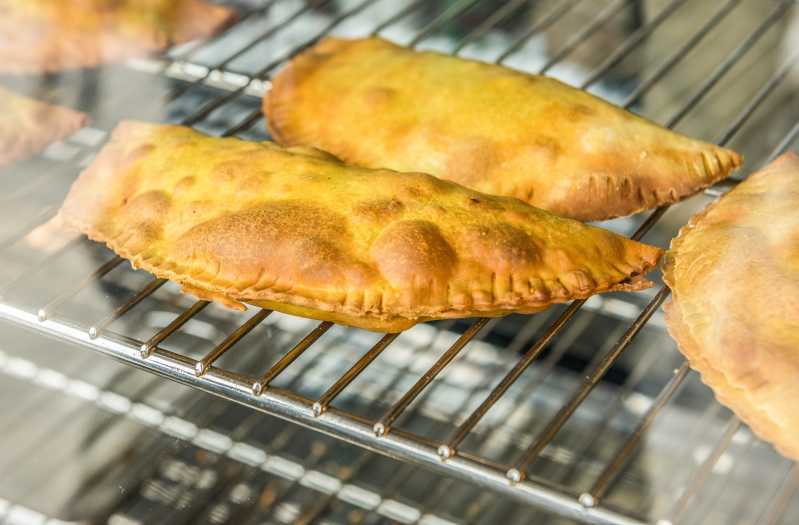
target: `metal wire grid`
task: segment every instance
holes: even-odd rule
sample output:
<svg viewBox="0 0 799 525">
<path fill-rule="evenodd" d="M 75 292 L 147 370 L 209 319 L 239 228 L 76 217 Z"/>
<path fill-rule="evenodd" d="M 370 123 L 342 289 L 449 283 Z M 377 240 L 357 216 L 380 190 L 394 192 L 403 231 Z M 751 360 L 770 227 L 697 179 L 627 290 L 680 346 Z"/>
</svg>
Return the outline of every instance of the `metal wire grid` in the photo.
<svg viewBox="0 0 799 525">
<path fill-rule="evenodd" d="M 267 418 L 205 395 L 189 394 L 176 385 L 167 385 L 159 378 L 146 378 L 131 367 L 120 369 L 88 359 L 79 359 L 81 366 L 65 375 L 58 369 L 64 361 L 55 361 L 52 369 L 41 356 L 31 356 L 29 350 L 17 349 L 12 353 L 0 352 L 0 373 L 27 382 L 25 407 L 3 414 L 1 421 L 15 430 L 0 437 L 5 454 L 0 455 L 0 470 L 10 474 L 12 504 L 0 501 L 0 523 L 18 523 L 26 509 L 29 523 L 45 523 L 28 509 L 45 496 L 69 498 L 71 508 L 80 508 L 98 487 L 111 485 L 122 494 L 100 507 L 101 521 L 112 523 L 190 522 L 206 523 L 196 516 L 211 514 L 219 504 L 218 485 L 205 493 L 196 486 L 223 484 L 249 487 L 249 493 L 274 494 L 266 503 L 252 509 L 247 524 L 289 512 L 280 522 L 313 523 L 339 506 L 364 509 L 333 523 L 361 523 L 370 515 L 391 518 L 393 522 L 445 525 L 457 523 L 494 523 L 488 513 L 494 509 L 498 499 L 449 477 L 441 481 L 408 465 L 400 465 L 369 452 L 322 437 L 308 439 L 312 432 L 295 425 L 270 425 Z M 53 433 L 72 435 L 78 426 L 85 433 L 83 454 L 92 454 L 101 444 L 128 435 L 105 453 L 93 473 L 90 468 L 73 493 L 59 494 L 55 488 L 65 476 L 74 475 L 74 457 L 55 446 L 54 459 L 29 466 L 31 453 L 49 442 Z M 57 391 L 75 400 L 57 421 L 47 421 L 46 425 L 34 425 L 29 411 L 60 403 L 52 398 Z M 531 514 L 509 500 L 501 503 L 516 518 L 505 523 L 526 523 Z M 292 381 L 303 380 L 323 354 L 304 364 Z M 205 456 L 235 461 L 235 474 L 225 474 L 226 469 Z M 297 491 L 317 493 L 310 501 L 292 502 Z M 241 513 L 213 523 L 241 523 L 246 513 Z M 264 487 L 255 479 L 258 470 L 267 472 L 270 478 Z M 452 506 L 439 503 L 443 492 L 457 499 Z M 430 494 L 413 487 L 421 482 L 436 488 Z M 161 437 L 176 438 L 186 445 L 177 446 Z M 58 513 L 57 506 L 43 510 L 45 515 Z M 103 417 L 86 418 L 98 408 Z M 86 371 L 91 369 L 96 377 L 87 382 Z M 205 455 L 191 454 L 195 447 L 206 451 Z M 472 398 L 480 390 L 473 388 L 465 399 Z M 471 504 L 459 509 L 457 502 L 465 500 Z M 22 469 L 26 476 L 13 476 Z"/>
<path fill-rule="evenodd" d="M 257 510 L 261 517 L 275 511 L 294 488 L 301 485 L 319 491 L 322 496 L 337 497 L 345 501 L 354 499 L 362 507 L 391 515 L 387 505 L 376 493 L 342 485 L 357 473 L 332 471 L 338 477 L 331 477 L 327 468 L 317 469 L 318 463 L 328 458 L 344 466 L 348 458 L 327 441 L 310 441 L 308 459 L 302 465 L 293 458 L 306 455 L 291 449 L 290 443 L 301 441 L 308 444 L 307 431 L 297 426 L 271 427 L 275 432 L 261 439 L 252 432 L 266 419 L 257 413 L 230 417 L 231 407 L 227 402 L 196 395 L 179 397 L 176 404 L 169 395 L 170 405 L 168 412 L 150 408 L 143 396 L 151 397 L 162 383 L 161 378 L 135 382 L 136 388 L 126 396 L 115 392 L 126 379 L 136 379 L 132 368 L 107 374 L 96 387 L 82 379 L 69 379 L 58 371 L 0 352 L 0 368 L 2 372 L 48 389 L 50 393 L 38 392 L 33 407 L 54 402 L 46 397 L 61 388 L 80 401 L 58 425 L 51 424 L 34 432 L 24 426 L 27 419 L 23 411 L 4 419 L 4 423 L 15 424 L 16 433 L 26 431 L 26 439 L 16 455 L 5 455 L 0 462 L 4 472 L 14 472 L 15 463 L 25 467 L 30 452 L 49 440 L 53 429 L 79 424 L 90 427 L 86 448 L 93 449 L 106 436 L 117 433 L 126 420 L 132 420 L 210 452 L 277 475 L 269 484 L 288 479 L 288 487 Z M 123 482 L 127 496 L 115 502 L 107 509 L 112 519 L 128 516 L 138 522 L 169 521 L 213 503 L 213 499 L 170 490 L 148 472 L 157 464 L 171 470 L 176 461 L 195 472 L 203 468 L 202 461 L 181 461 L 168 440 L 136 437 L 140 451 L 131 465 L 123 465 L 126 475 L 115 481 L 114 486 Z M 48 491 L 58 480 L 39 472 L 44 481 L 26 475 L 27 485 L 15 477 L 15 500 L 25 502 Z M 93 479 L 91 483 L 84 483 L 72 496 L 72 500 L 80 502 L 106 480 Z M 116 416 L 86 424 L 85 414 L 92 405 Z M 47 469 L 62 473 L 70 459 L 66 454 L 55 463 L 47 463 Z M 406 523 L 408 515 L 423 515 L 416 507 L 401 507 Z M 152 500 L 153 505 L 140 510 L 132 500 Z M 6 434 L 2 440 L 6 448 L 15 446 L 13 436 Z M 124 457 L 126 444 L 121 443 L 112 454 Z M 18 511 L 0 508 L 0 518 Z M 180 505 L 188 499 L 192 505 Z M 374 454 L 364 453 L 372 459 Z"/>
<path fill-rule="evenodd" d="M 156 278 L 108 316 L 87 327 L 78 326 L 65 319 L 52 319 L 59 307 L 88 285 L 101 279 L 124 261 L 116 256 L 34 313 L 4 301 L 0 306 L 0 317 L 44 333 L 81 344 L 134 365 L 271 414 L 275 414 L 369 448 L 478 482 L 511 496 L 589 523 L 641 523 L 632 517 L 600 504 L 638 447 L 642 437 L 688 376 L 687 364 L 682 364 L 596 479 L 590 490 L 572 495 L 566 487 L 554 487 L 529 475 L 529 466 L 538 458 L 666 299 L 669 291 L 662 287 L 617 341 L 599 357 L 582 383 L 520 456 L 508 465 L 500 465 L 458 448 L 487 414 L 584 305 L 584 300 L 570 304 L 445 441 L 437 442 L 395 428 L 395 424 L 438 376 L 490 322 L 486 319 L 476 320 L 389 410 L 373 420 L 365 420 L 330 405 L 398 336 L 387 333 L 316 399 L 303 398 L 289 389 L 272 387 L 271 383 L 331 328 L 331 323 L 320 323 L 259 378 L 216 367 L 214 363 L 271 314 L 267 309 L 258 311 L 211 351 L 197 360 L 158 347 L 208 305 L 200 300 L 145 342 L 108 331 L 108 325 L 121 318 L 165 283 Z M 216 110 L 250 93 L 289 58 L 379 0 L 362 0 L 330 19 L 319 32 L 249 75 L 228 67 L 236 58 L 284 30 L 311 10 L 308 3 L 211 67 L 191 67 L 193 56 L 226 35 L 175 53 L 160 63 L 157 73 L 194 72 L 191 83 L 177 86 L 169 95 L 170 101 L 201 85 L 223 88 L 180 122 L 187 125 L 199 125 Z M 794 9 L 794 1 L 774 2 L 768 15 L 717 65 L 665 125 L 675 127 L 736 64 L 748 53 L 779 19 Z M 740 0 L 729 0 L 627 97 L 622 106 L 629 108 L 689 53 L 705 35 L 733 11 Z M 741 425 L 732 417 L 720 440 L 699 468 L 662 523 L 679 523 Z M 589 89 L 684 4 L 686 0 L 672 0 L 654 17 L 627 38 L 580 86 Z M 797 56 L 792 56 L 770 77 L 718 137 L 717 144 L 727 144 L 795 67 Z M 580 1 L 560 2 L 507 47 L 495 61 L 502 63 L 539 32 L 563 19 Z M 545 72 L 570 52 L 579 42 L 625 6 L 623 1 L 609 4 L 594 21 L 577 34 L 540 69 Z M 476 1 L 457 2 L 431 20 L 409 43 L 415 47 L 442 25 L 477 5 Z M 497 11 L 456 45 L 455 54 L 512 13 L 517 1 Z M 221 134 L 229 136 L 246 132 L 261 120 L 260 108 L 253 110 Z M 413 2 L 404 7 L 373 29 L 376 35 L 415 11 L 423 2 Z M 650 213 L 631 236 L 641 240 L 665 213 L 667 206 Z M 799 134 L 799 124 L 793 126 L 773 150 L 772 158 L 789 147 Z M 27 273 L 0 289 L 3 293 L 26 282 L 31 276 Z M 271 7 L 274 1 L 244 15 L 245 20 Z M 778 508 L 787 497 L 781 489 L 774 498 Z M 28 225 L 7 244 L 27 234 Z M 329 3 L 323 0 L 314 7 Z"/>
</svg>

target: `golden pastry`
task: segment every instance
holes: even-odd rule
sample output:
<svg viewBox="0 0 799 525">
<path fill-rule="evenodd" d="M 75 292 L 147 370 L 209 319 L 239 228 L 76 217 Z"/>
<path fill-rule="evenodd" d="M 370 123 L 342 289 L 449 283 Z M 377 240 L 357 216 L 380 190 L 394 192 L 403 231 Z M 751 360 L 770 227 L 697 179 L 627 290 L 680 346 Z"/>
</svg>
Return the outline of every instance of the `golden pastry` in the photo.
<svg viewBox="0 0 799 525">
<path fill-rule="evenodd" d="M 673 300 L 666 307 L 668 328 L 692 366 L 701 373 L 703 381 L 712 388 L 720 402 L 728 406 L 762 438 L 771 442 L 786 456 L 799 460 L 799 155 L 786 154 L 759 172 L 752 175 L 729 193 L 693 218 L 674 241 L 668 254 L 664 278 L 672 290 Z"/>
<path fill-rule="evenodd" d="M 606 291 L 638 290 L 652 285 L 641 277 L 657 263 L 662 250 L 629 240 L 607 231 L 555 216 L 514 199 L 484 195 L 425 174 L 354 168 L 313 149 L 285 149 L 270 143 L 210 137 L 184 127 L 127 122 L 120 125 L 92 165 L 76 181 L 59 213 L 65 225 L 100 241 L 139 267 L 180 284 L 187 292 L 237 308 L 247 303 L 288 313 L 381 331 L 398 331 L 429 319 L 506 315 L 513 312 L 535 312 L 557 303 Z"/>
<path fill-rule="evenodd" d="M 328 38 L 294 58 L 274 80 L 263 104 L 274 139 L 284 145 L 309 145 L 331 152 L 346 162 L 367 167 L 430 173 L 485 193 L 517 197 L 537 207 L 580 220 L 600 220 L 626 215 L 676 201 L 725 177 L 742 163 L 737 153 L 680 135 L 549 77 L 531 75 L 494 65 L 428 52 L 416 52 L 377 38 L 346 40 Z"/>
<path fill-rule="evenodd" d="M 0 87 L 0 167 L 25 158 L 43 149 L 49 144 L 67 137 L 82 127 L 87 117 L 82 113 L 64 107 L 54 106 L 15 94 Z"/>
<path fill-rule="evenodd" d="M 199 0 L 0 0 L 0 72 L 23 73 L 56 71 L 65 69 L 95 66 L 102 63 L 119 61 L 166 49 L 170 45 L 209 36 L 234 20 L 236 14 L 232 9 Z"/>
</svg>

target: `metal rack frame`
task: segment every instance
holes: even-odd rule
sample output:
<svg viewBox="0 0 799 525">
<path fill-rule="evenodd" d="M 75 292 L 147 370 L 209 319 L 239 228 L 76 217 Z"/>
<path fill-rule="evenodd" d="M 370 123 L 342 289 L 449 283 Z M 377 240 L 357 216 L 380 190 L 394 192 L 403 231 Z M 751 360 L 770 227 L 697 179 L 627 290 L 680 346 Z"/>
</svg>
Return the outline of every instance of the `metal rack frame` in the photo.
<svg viewBox="0 0 799 525">
<path fill-rule="evenodd" d="M 573 301 L 495 385 L 491 391 L 447 438 L 439 442 L 400 430 L 394 425 L 435 379 L 491 321 L 478 318 L 381 417 L 369 421 L 330 405 L 398 337 L 387 333 L 316 400 L 270 384 L 333 326 L 330 322 L 321 322 L 260 377 L 246 376 L 214 365 L 220 357 L 235 348 L 236 343 L 271 314 L 270 310 L 259 310 L 207 354 L 198 360 L 163 349 L 159 345 L 207 306 L 207 301 L 198 301 L 145 342 L 112 332 L 108 327 L 165 284 L 165 280 L 155 278 L 107 317 L 84 327 L 58 315 L 59 307 L 87 286 L 101 279 L 124 261 L 116 256 L 86 276 L 71 289 L 32 312 L 4 300 L 4 293 L 24 283 L 41 266 L 0 287 L 0 318 L 54 338 L 75 343 L 134 366 L 337 437 L 370 450 L 426 466 L 480 484 L 523 501 L 587 523 L 640 525 L 643 521 L 604 504 L 603 499 L 637 449 L 643 436 L 689 375 L 687 362 L 679 367 L 589 489 L 579 494 L 570 492 L 567 487 L 553 487 L 530 474 L 529 466 L 538 458 L 670 294 L 663 286 L 612 346 L 598 356 L 584 380 L 513 464 L 501 465 L 457 448 L 491 409 L 572 320 L 586 301 Z M 349 18 L 381 0 L 363 0 L 332 18 L 319 32 L 251 75 L 229 69 L 229 63 L 302 17 L 311 6 L 307 4 L 276 25 L 267 27 L 254 39 L 210 67 L 191 65 L 195 54 L 237 27 L 157 62 L 155 73 L 185 79 L 187 70 L 197 72 L 170 92 L 167 99 L 173 101 L 197 85 L 216 87 L 218 93 L 180 122 L 186 125 L 198 124 L 219 108 L 269 84 L 269 75 L 294 55 L 314 43 Z M 687 102 L 663 124 L 670 128 L 676 126 L 796 3 L 792 0 L 776 1 L 766 17 L 710 73 L 687 98 Z M 666 58 L 625 100 L 622 107 L 629 108 L 699 44 L 705 35 L 731 13 L 742 0 L 727 0 L 682 46 Z M 593 71 L 580 87 L 586 90 L 640 45 L 656 28 L 680 8 L 687 0 L 671 0 L 656 16 L 636 30 Z M 706 458 L 661 524 L 678 523 L 715 464 L 742 425 L 733 417 L 711 454 Z M 726 145 L 796 66 L 799 56 L 793 55 L 775 72 L 718 136 L 716 143 Z M 609 4 L 596 18 L 554 53 L 540 71 L 547 72 L 624 7 L 626 0 Z M 581 0 L 568 0 L 557 5 L 508 46 L 495 62 L 503 63 L 535 35 L 564 18 Z M 479 0 L 457 2 L 434 17 L 411 41 L 413 48 L 439 27 L 478 4 Z M 454 55 L 512 14 L 515 7 L 526 3 L 517 0 L 498 10 L 457 44 Z M 766 514 L 766 523 L 774 523 L 798 484 L 795 466 Z M 262 118 L 259 106 L 221 134 L 228 137 L 248 131 Z M 630 238 L 642 240 L 669 208 L 664 205 L 646 217 Z M 414 12 L 423 3 L 415 0 L 373 29 L 375 35 Z M 799 122 L 776 145 L 770 159 L 787 149 L 799 135 Z M 244 20 L 270 9 L 274 0 L 240 17 Z M 27 224 L 2 248 L 24 236 L 35 225 Z M 708 191 L 713 196 L 733 185 L 728 183 Z M 37 225 L 55 210 L 35 216 Z M 219 78 L 239 79 L 221 86 Z M 67 252 L 81 242 L 77 240 L 62 249 Z"/>
</svg>

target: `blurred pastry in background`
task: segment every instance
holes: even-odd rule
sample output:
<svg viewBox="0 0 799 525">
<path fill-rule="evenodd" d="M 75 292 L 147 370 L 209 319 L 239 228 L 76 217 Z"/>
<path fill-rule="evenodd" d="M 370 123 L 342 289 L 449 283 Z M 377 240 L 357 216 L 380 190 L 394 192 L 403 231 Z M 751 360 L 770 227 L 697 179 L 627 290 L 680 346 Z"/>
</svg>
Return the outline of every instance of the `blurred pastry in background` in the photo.
<svg viewBox="0 0 799 525">
<path fill-rule="evenodd" d="M 28 157 L 51 144 L 67 137 L 82 127 L 86 121 L 86 114 L 64 107 L 51 105 L 19 95 L 0 87 L 0 167 Z"/>
<path fill-rule="evenodd" d="M 115 62 L 163 50 L 172 45 L 210 36 L 235 20 L 236 16 L 234 9 L 199 0 L 0 0 L 0 73 L 36 73 L 95 66 L 107 62 Z"/>
</svg>

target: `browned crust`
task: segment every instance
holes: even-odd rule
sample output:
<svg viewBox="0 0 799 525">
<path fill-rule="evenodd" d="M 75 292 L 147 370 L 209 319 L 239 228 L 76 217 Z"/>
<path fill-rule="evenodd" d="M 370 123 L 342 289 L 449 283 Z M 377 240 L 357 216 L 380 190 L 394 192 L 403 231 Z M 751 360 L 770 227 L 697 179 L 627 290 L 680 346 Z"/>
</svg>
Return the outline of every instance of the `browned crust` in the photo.
<svg viewBox="0 0 799 525">
<path fill-rule="evenodd" d="M 428 319 L 505 315 L 512 312 L 536 312 L 550 305 L 609 291 L 635 291 L 652 285 L 641 276 L 656 265 L 662 251 L 577 222 L 560 219 L 513 200 L 483 195 L 423 174 L 406 174 L 350 168 L 323 156 L 231 139 L 212 139 L 182 127 L 129 123 L 120 124 L 111 141 L 73 187 L 60 213 L 66 225 L 108 246 L 140 268 L 176 282 L 194 294 L 234 307 L 239 303 L 284 305 L 283 311 L 303 311 L 303 315 L 372 329 L 397 330 Z M 251 202 L 245 209 L 223 195 L 197 212 L 214 218 L 195 222 L 184 210 L 226 191 L 236 191 L 237 201 Z M 197 187 L 181 198 L 174 190 L 188 173 Z M 149 166 L 171 166 L 155 180 Z M 535 224 L 541 233 L 525 233 L 525 220 Z M 225 186 L 211 185 L 212 177 L 229 177 Z M 297 183 L 297 177 L 309 177 L 299 190 L 285 188 Z M 381 193 L 403 199 L 403 203 L 379 199 Z M 145 184 L 150 190 L 139 196 L 133 185 Z M 469 212 L 471 224 L 453 219 Z M 165 239 L 164 229 L 182 232 Z M 268 173 L 269 183 L 261 182 L 261 173 Z M 484 228 L 475 217 L 486 216 Z M 339 216 L 337 209 L 352 210 Z M 474 242 L 485 248 L 476 252 Z"/>
<path fill-rule="evenodd" d="M 723 179 L 743 164 L 741 155 L 731 150 L 684 137 L 553 79 L 530 75 L 493 65 L 441 56 L 434 53 L 414 53 L 379 39 L 346 40 L 329 38 L 295 56 L 275 77 L 262 103 L 269 131 L 277 142 L 284 145 L 308 145 L 324 149 L 349 163 L 372 168 L 384 167 L 401 171 L 423 171 L 482 192 L 515 197 L 559 215 L 584 221 L 613 219 L 679 201 Z M 472 129 L 468 114 L 479 114 L 482 121 L 491 121 L 491 111 L 470 92 L 448 90 L 447 85 L 398 81 L 396 73 L 403 63 L 411 79 L 431 57 L 438 57 L 444 79 L 449 68 L 460 68 L 472 63 L 476 85 L 489 76 L 514 80 L 518 93 L 533 88 L 526 96 L 509 100 L 506 91 L 496 95 L 520 114 L 536 110 L 542 98 L 562 106 L 554 115 L 541 110 L 538 125 L 531 128 L 504 115 L 495 118 L 497 130 L 467 133 L 463 129 Z M 608 123 L 608 131 L 621 130 L 617 144 L 605 151 L 581 151 L 579 145 L 590 135 L 583 130 L 597 129 Z M 395 62 L 393 70 L 361 71 L 360 63 L 383 52 L 381 64 Z M 444 95 L 453 101 L 452 114 L 442 115 L 438 106 L 427 106 L 425 101 Z M 551 151 L 553 158 L 568 159 L 568 163 L 549 161 L 546 154 L 520 162 L 533 143 L 535 151 Z M 380 92 L 402 94 L 367 113 L 370 97 L 380 100 Z M 343 82 L 338 70 L 350 72 L 352 85 L 346 88 L 330 79 Z M 415 115 L 417 124 L 407 129 L 397 121 Z M 434 123 L 446 120 L 460 124 L 455 130 Z M 537 131 L 544 128 L 557 130 L 558 139 Z M 437 164 L 426 163 L 430 158 L 443 159 Z M 418 143 L 426 140 L 428 145 L 422 150 Z M 529 138 L 517 145 L 519 137 Z"/>
<path fill-rule="evenodd" d="M 724 196 L 694 216 L 673 241 L 664 261 L 663 279 L 673 292 L 673 299 L 664 307 L 668 330 L 693 368 L 699 372 L 703 382 L 711 388 L 719 401 L 729 408 L 761 438 L 771 443 L 783 455 L 795 460 L 799 459 L 799 418 L 796 413 L 786 412 L 781 397 L 788 395 L 787 391 L 771 394 L 771 398 L 755 397 L 755 392 L 765 387 L 788 387 L 796 380 L 795 373 L 789 383 L 775 383 L 766 369 L 779 370 L 795 369 L 799 360 L 799 354 L 774 359 L 769 352 L 769 342 L 749 337 L 745 327 L 724 324 L 715 328 L 716 333 L 733 335 L 726 339 L 731 346 L 719 348 L 721 342 L 717 336 L 708 335 L 705 330 L 702 336 L 706 344 L 700 343 L 694 327 L 683 311 L 683 303 L 692 302 L 695 309 L 703 310 L 702 304 L 724 309 L 735 308 L 735 305 L 714 304 L 717 290 L 696 290 L 696 283 L 682 283 L 677 276 L 677 266 L 695 264 L 695 254 L 682 254 L 687 239 L 714 211 L 726 205 Z M 794 153 L 787 153 L 747 180 L 753 182 L 766 176 L 771 177 L 780 176 L 780 170 L 799 172 L 799 157 Z M 745 363 L 716 361 L 721 352 L 757 363 L 762 367 L 754 376 L 747 372 Z M 727 264 L 740 264 L 739 259 L 749 257 L 745 252 L 726 259 Z M 776 310 L 768 314 L 775 317 L 785 316 L 793 313 Z M 753 308 L 763 307 L 763 303 L 753 296 Z M 765 291 L 751 288 L 748 293 L 755 296 Z M 734 191 L 744 189 L 747 184 L 745 180 Z M 741 289 L 746 283 L 729 283 Z M 756 214 L 758 210 L 746 210 Z M 792 293 L 789 289 L 782 293 Z"/>
<path fill-rule="evenodd" d="M 23 74 L 54 72 L 69 69 L 92 67 L 107 63 L 114 63 L 163 51 L 171 46 L 197 39 L 208 38 L 232 24 L 238 16 L 234 9 L 200 0 L 188 0 L 180 7 L 177 22 L 166 28 L 147 28 L 134 34 L 123 34 L 118 28 L 118 21 L 113 13 L 109 14 L 95 30 L 73 30 L 69 25 L 69 19 L 29 18 L 15 19 L 12 6 L 10 18 L 0 22 L 0 35 L 6 42 L 0 44 L 0 73 Z"/>
<path fill-rule="evenodd" d="M 3 105 L 9 108 L 0 118 L 0 167 L 22 160 L 43 149 L 50 144 L 66 138 L 85 125 L 88 117 L 84 114 L 65 107 L 51 105 L 16 95 L 0 87 L 0 95 L 4 100 Z"/>
</svg>

